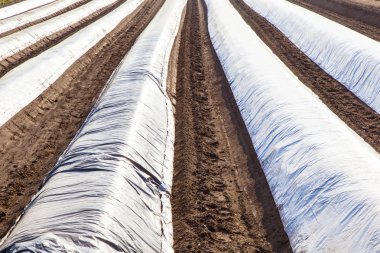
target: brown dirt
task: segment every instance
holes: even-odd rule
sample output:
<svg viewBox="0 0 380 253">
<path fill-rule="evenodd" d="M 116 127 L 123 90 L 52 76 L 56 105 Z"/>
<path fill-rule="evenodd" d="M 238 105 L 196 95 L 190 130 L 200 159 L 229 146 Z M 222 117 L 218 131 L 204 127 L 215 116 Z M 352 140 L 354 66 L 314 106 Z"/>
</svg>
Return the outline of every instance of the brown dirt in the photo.
<svg viewBox="0 0 380 253">
<path fill-rule="evenodd" d="M 240 13 L 244 19 L 256 33 L 302 82 L 307 86 L 337 115 L 350 127 L 377 151 L 380 152 L 380 116 L 341 84 L 325 72 L 296 47 L 287 37 L 265 19 L 255 12 L 241 0 L 230 0 L 231 2 Z"/>
<path fill-rule="evenodd" d="M 264 175 L 256 156 L 246 129 L 219 61 L 212 46 L 208 33 L 205 7 L 201 0 L 190 0 L 187 6 L 183 27 L 177 41 L 179 45 L 178 52 L 171 55 L 179 57 L 171 62 L 177 62 L 176 93 L 174 97 L 176 101 L 176 133 L 174 167 L 174 178 L 172 196 L 174 234 L 174 248 L 176 252 L 291 252 L 289 242 Z"/>
<path fill-rule="evenodd" d="M 40 96 L 0 128 L 0 237 L 4 236 L 41 185 L 44 177 L 54 165 L 71 140 L 92 107 L 110 76 L 125 55 L 130 49 L 139 35 L 152 19 L 162 5 L 165 0 L 147 0 L 133 13 L 122 21 L 107 37 L 103 39 L 64 73 L 62 77 L 58 80 Z"/>
<path fill-rule="evenodd" d="M 1 61 L 0 62 L 0 77 L 4 76 L 8 72 L 22 63 L 31 58 L 36 56 L 57 44 L 61 42 L 81 29 L 85 27 L 111 12 L 122 4 L 128 0 L 120 0 L 99 10 L 90 15 L 78 22 L 70 26 L 42 39 L 34 44 L 15 54 Z"/>
<path fill-rule="evenodd" d="M 364 5 L 374 7 L 380 9 L 380 1 L 378 0 L 345 0 L 348 1 L 350 3 L 355 3 Z"/>
<path fill-rule="evenodd" d="M 288 0 L 288 1 L 301 6 L 337 22 L 348 27 L 373 39 L 380 41 L 380 7 L 370 6 L 369 5 L 370 0 L 362 0 L 362 3 L 344 0 Z M 368 2 L 364 5 L 364 1 Z"/>
<path fill-rule="evenodd" d="M 4 33 L 0 33 L 0 38 L 1 38 L 16 32 L 32 26 L 45 21 L 52 18 L 60 15 L 64 13 L 74 9 L 91 1 L 92 0 L 81 0 L 83 1 L 79 1 L 63 9 L 51 14 L 47 16 L 36 20 L 18 27 L 9 31 Z"/>
</svg>

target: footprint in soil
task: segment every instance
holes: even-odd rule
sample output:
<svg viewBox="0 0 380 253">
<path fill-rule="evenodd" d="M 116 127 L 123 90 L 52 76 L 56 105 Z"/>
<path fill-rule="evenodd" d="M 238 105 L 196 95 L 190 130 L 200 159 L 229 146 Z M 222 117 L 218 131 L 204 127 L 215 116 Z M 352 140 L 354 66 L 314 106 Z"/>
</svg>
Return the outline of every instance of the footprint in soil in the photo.
<svg viewBox="0 0 380 253">
<path fill-rule="evenodd" d="M 213 152 L 204 152 L 204 155 L 215 161 L 219 159 L 219 156 Z"/>
<path fill-rule="evenodd" d="M 231 217 L 232 214 L 228 209 L 224 208 L 220 208 L 222 209 L 218 211 L 220 219 L 221 217 L 222 219 Z"/>
<path fill-rule="evenodd" d="M 206 195 L 209 195 L 210 193 L 210 191 L 206 185 L 204 185 L 200 187 L 200 192 Z"/>
<path fill-rule="evenodd" d="M 216 232 L 217 230 L 217 226 L 216 222 L 213 218 L 208 215 L 207 217 L 206 215 L 206 219 L 207 219 L 204 223 L 207 228 L 210 232 Z"/>
<path fill-rule="evenodd" d="M 221 203 L 226 201 L 226 197 L 224 196 L 223 192 L 217 191 L 218 192 L 213 192 L 213 196 L 217 202 Z"/>
<path fill-rule="evenodd" d="M 213 147 L 218 147 L 219 146 L 219 142 L 215 140 L 212 140 L 208 143 Z"/>
<path fill-rule="evenodd" d="M 216 209 L 219 207 L 214 203 L 208 203 L 206 206 L 210 209 Z"/>
<path fill-rule="evenodd" d="M 217 232 L 213 234 L 212 235 L 212 239 L 219 242 L 227 243 L 232 241 L 229 235 L 222 232 Z"/>
<path fill-rule="evenodd" d="M 6 215 L 7 214 L 3 211 L 0 211 L 0 221 L 3 221 Z"/>
<path fill-rule="evenodd" d="M 208 101 L 208 97 L 206 93 L 204 92 L 200 92 L 196 94 L 198 100 L 199 99 L 203 101 Z"/>
<path fill-rule="evenodd" d="M 225 187 L 225 184 L 221 181 L 216 181 L 214 184 L 214 188 L 218 191 L 223 191 Z"/>
<path fill-rule="evenodd" d="M 214 131 L 208 126 L 196 126 L 196 130 L 197 130 L 200 136 L 205 137 L 211 139 L 212 139 L 214 135 Z"/>
</svg>

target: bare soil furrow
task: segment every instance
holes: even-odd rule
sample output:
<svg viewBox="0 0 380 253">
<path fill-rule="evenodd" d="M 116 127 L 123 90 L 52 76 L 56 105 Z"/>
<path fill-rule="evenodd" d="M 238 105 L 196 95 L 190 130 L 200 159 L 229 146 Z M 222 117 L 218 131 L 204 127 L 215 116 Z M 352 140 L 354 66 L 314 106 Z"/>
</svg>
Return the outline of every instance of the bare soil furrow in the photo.
<svg viewBox="0 0 380 253">
<path fill-rule="evenodd" d="M 4 236 L 41 185 L 46 173 L 52 168 L 79 128 L 113 72 L 125 55 L 130 49 L 139 35 L 152 19 L 163 4 L 164 0 L 147 0 L 134 12 L 120 23 L 107 37 L 103 39 L 86 54 L 77 61 L 49 88 L 41 95 L 4 125 L 0 129 L 0 237 Z"/>
<path fill-rule="evenodd" d="M 380 42 L 380 9 L 364 5 L 357 3 L 350 3 L 349 1 L 323 0 L 288 0 L 288 1 L 310 10 L 317 13 L 356 31 Z"/>
<path fill-rule="evenodd" d="M 254 31 L 293 73 L 307 86 L 339 117 L 360 136 L 377 151 L 380 152 L 380 116 L 352 93 L 344 86 L 325 72 L 292 43 L 286 36 L 268 21 L 253 10 L 241 0 L 230 0 L 231 2 Z"/>
<path fill-rule="evenodd" d="M 28 23 L 20 26 L 16 28 L 6 32 L 2 33 L 0 33 L 0 38 L 1 38 L 16 32 L 27 28 L 32 26 L 38 24 L 55 17 L 72 10 L 93 0 L 81 0 L 63 9 L 51 14 L 47 16 Z"/>
<path fill-rule="evenodd" d="M 0 62 L 0 77 L 4 76 L 8 72 L 14 68 L 21 64 L 27 60 L 36 56 L 45 51 L 69 37 L 81 29 L 89 25 L 107 14 L 115 9 L 119 6 L 128 0 L 120 0 L 112 4 L 107 6 L 95 12 L 91 15 L 72 25 L 66 28 L 48 36 L 42 39 L 36 43 L 5 59 Z"/>
<path fill-rule="evenodd" d="M 172 196 L 174 235 L 174 249 L 178 252 L 291 252 L 289 242 L 264 175 L 256 156 L 252 144 L 221 66 L 212 46 L 208 33 L 206 8 L 201 0 L 189 0 L 182 29 L 178 40 L 178 58 L 171 62 L 177 62 L 176 75 L 176 94 L 174 95 L 176 106 L 176 133 L 174 167 L 174 179 Z"/>
</svg>

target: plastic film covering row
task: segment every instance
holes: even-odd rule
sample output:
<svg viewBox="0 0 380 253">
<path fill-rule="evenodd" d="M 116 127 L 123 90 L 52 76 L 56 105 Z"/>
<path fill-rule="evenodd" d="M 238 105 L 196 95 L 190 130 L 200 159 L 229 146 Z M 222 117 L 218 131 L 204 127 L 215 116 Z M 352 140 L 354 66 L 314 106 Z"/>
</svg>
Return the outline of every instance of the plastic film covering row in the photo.
<svg viewBox="0 0 380 253">
<path fill-rule="evenodd" d="M 2 252 L 22 252 L 26 250 L 33 252 L 172 252 L 173 243 L 170 200 L 173 164 L 174 134 L 174 119 L 172 106 L 166 92 L 166 84 L 170 53 L 176 35 L 178 31 L 185 0 L 168 0 L 138 40 L 111 78 L 107 87 L 70 145 L 46 179 L 43 187 L 26 209 L 24 214 L 2 246 Z"/>
<path fill-rule="evenodd" d="M 257 153 L 279 211 L 294 252 L 375 252 L 380 251 L 380 195 L 378 188 L 380 181 L 380 156 L 366 143 L 334 114 L 303 84 L 285 66 L 256 35 L 227 0 L 221 1 L 207 0 L 209 29 L 212 41 L 226 74 Z"/>
<path fill-rule="evenodd" d="M 244 0 L 250 7 L 265 18 L 283 33 L 303 52 L 326 72 L 344 85 L 349 90 L 375 111 L 380 114 L 380 43 L 355 31 L 328 19 L 322 16 L 284 0 Z"/>
<path fill-rule="evenodd" d="M 98 20 L 69 37 L 60 43 L 52 47 L 35 57 L 30 59 L 9 72 L 0 79 L 0 127 L 12 117 L 36 98 L 51 85 L 77 60 L 86 53 L 102 39 L 108 35 L 120 22 L 134 11 L 145 0 L 128 0 L 128 1 Z M 98 3 L 104 0 L 99 0 Z"/>
</svg>

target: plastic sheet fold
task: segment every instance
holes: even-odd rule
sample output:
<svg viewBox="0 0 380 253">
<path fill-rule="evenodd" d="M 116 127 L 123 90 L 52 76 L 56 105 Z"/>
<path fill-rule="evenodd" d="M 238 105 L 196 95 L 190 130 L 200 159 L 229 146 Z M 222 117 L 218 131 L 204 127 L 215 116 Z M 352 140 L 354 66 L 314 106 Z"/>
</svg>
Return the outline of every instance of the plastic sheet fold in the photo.
<svg viewBox="0 0 380 253">
<path fill-rule="evenodd" d="M 64 0 L 60 1 L 56 1 L 36 9 L 33 9 L 18 15 L 2 20 L 0 18 L 0 34 L 4 33 L 29 23 L 45 17 L 50 15 L 58 11 L 62 10 L 79 1 L 80 0 Z"/>
<path fill-rule="evenodd" d="M 58 0 L 26 0 L 19 3 L 8 6 L 0 9 L 0 20 L 8 18 L 39 7 Z"/>
<path fill-rule="evenodd" d="M 244 21 L 228 0 L 220 1 L 206 0 L 208 11 L 208 23 L 211 39 L 224 69 L 264 171 L 294 252 L 356 252 L 367 253 L 380 251 L 380 163 L 380 155 L 376 152 L 324 105 L 307 87 L 300 82 L 259 38 Z"/>
<path fill-rule="evenodd" d="M 170 53 L 174 40 L 179 28 L 181 16 L 186 0 L 167 0 L 152 22 L 140 36 L 136 43 L 113 75 L 104 91 L 75 137 L 54 168 L 47 177 L 42 188 L 26 209 L 24 214 L 2 246 L 0 252 L 62 252 L 173 252 L 170 195 L 172 181 L 174 138 L 174 117 L 171 103 L 166 92 L 166 84 Z"/>
<path fill-rule="evenodd" d="M 345 86 L 353 93 L 375 111 L 380 114 L 380 43 L 355 31 L 326 18 L 313 12 L 283 0 L 244 0 L 251 8 L 264 17 L 275 26 L 283 33 L 302 51 L 324 70 Z"/>
<path fill-rule="evenodd" d="M 78 59 L 94 46 L 117 26 L 121 21 L 135 10 L 145 0 L 128 0 L 128 1 L 98 20 L 74 34 L 60 43 L 25 62 L 9 72 L 0 79 L 0 126 L 2 125 L 18 112 L 41 94 L 46 89 L 52 84 Z M 102 0 L 93 0 L 99 2 L 106 2 Z"/>
<path fill-rule="evenodd" d="M 107 6 L 117 1 L 118 0 L 93 0 L 93 1 L 61 15 L 20 31 L 9 35 L 2 38 L 0 38 L 0 60 L 5 59 L 30 46 L 36 43 L 46 37 L 71 26 L 72 25 L 80 21 L 86 17 L 89 16 L 98 10 Z"/>
</svg>

